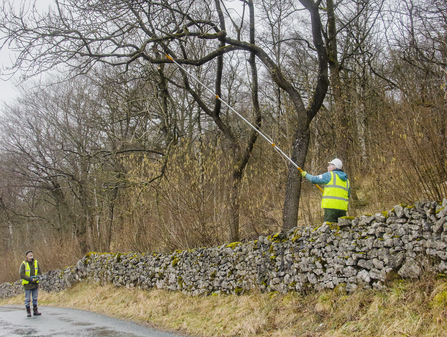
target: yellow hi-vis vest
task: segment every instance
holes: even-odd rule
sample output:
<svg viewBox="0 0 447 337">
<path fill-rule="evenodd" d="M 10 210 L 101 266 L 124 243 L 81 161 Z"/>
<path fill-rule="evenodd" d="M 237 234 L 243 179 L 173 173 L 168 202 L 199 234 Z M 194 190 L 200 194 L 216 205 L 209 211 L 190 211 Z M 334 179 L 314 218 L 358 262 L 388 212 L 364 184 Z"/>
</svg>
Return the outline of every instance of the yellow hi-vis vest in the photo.
<svg viewBox="0 0 447 337">
<path fill-rule="evenodd" d="M 28 262 L 26 261 L 21 262 L 25 264 L 25 272 L 26 276 L 30 277 L 30 267 Z M 37 260 L 34 260 L 34 264 L 35 274 L 34 276 L 37 276 L 38 274 L 38 265 Z M 29 284 L 29 281 L 22 279 L 22 285 Z M 36 283 L 39 283 L 38 279 Z"/>
<path fill-rule="evenodd" d="M 349 184 L 349 180 L 343 181 L 335 172 L 331 172 L 331 179 L 329 183 L 325 185 L 321 206 L 322 208 L 343 210 L 347 210 L 348 208 Z"/>
</svg>

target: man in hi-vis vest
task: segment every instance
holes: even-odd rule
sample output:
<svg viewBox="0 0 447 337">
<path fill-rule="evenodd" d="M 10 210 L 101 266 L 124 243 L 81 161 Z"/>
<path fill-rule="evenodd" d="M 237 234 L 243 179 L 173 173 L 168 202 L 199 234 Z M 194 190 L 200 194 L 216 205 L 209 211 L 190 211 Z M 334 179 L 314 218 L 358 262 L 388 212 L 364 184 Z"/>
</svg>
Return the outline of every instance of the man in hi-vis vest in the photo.
<svg viewBox="0 0 447 337">
<path fill-rule="evenodd" d="M 350 194 L 350 184 L 346 173 L 342 171 L 342 160 L 336 158 L 330 162 L 329 161 L 328 172 L 317 176 L 313 176 L 304 171 L 300 174 L 313 184 L 325 184 L 321 206 L 324 210 L 324 222 L 338 222 L 338 218 L 341 217 L 346 216 Z"/>
<path fill-rule="evenodd" d="M 21 263 L 20 268 L 20 277 L 25 290 L 25 305 L 27 313 L 27 317 L 31 317 L 30 302 L 30 298 L 32 294 L 33 310 L 33 315 L 38 316 L 42 314 L 38 312 L 38 304 L 37 300 L 38 296 L 39 278 L 38 276 L 41 275 L 37 260 L 34 260 L 32 251 L 28 250 L 25 255 L 25 260 Z"/>
</svg>

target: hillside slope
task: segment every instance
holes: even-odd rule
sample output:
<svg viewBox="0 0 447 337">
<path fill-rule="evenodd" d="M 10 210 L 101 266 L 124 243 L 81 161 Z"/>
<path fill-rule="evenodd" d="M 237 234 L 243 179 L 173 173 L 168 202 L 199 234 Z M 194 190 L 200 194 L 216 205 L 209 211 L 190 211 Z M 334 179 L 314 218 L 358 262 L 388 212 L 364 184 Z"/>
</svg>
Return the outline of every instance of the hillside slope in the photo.
<svg viewBox="0 0 447 337">
<path fill-rule="evenodd" d="M 57 293 L 40 292 L 41 311 L 45 314 L 45 306 L 58 306 L 82 309 L 130 320 L 159 329 L 182 332 L 195 336 L 301 336 L 305 337 L 326 336 L 447 336 L 447 283 L 442 279 L 427 274 L 424 279 L 413 281 L 399 280 L 389 284 L 387 289 L 377 290 L 362 290 L 349 294 L 329 290 L 303 295 L 296 293 L 281 294 L 277 293 L 254 293 L 239 295 L 223 295 L 191 297 L 178 292 L 121 288 L 117 288 L 110 285 L 102 286 L 95 283 L 80 283 L 70 289 Z M 0 305 L 13 304 L 23 304 L 23 294 L 19 296 L 0 301 Z"/>
</svg>

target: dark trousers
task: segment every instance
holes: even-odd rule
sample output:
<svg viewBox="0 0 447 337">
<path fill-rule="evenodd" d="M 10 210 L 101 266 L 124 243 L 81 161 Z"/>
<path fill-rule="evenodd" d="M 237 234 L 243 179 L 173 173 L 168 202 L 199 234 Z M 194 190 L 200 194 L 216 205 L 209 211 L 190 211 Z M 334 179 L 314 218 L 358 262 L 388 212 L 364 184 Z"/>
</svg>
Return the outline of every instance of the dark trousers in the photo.
<svg viewBox="0 0 447 337">
<path fill-rule="evenodd" d="M 334 223 L 338 222 L 338 218 L 341 217 L 346 216 L 347 212 L 345 210 L 333 209 L 329 209 L 325 208 L 324 211 L 324 222 L 330 222 Z"/>
</svg>

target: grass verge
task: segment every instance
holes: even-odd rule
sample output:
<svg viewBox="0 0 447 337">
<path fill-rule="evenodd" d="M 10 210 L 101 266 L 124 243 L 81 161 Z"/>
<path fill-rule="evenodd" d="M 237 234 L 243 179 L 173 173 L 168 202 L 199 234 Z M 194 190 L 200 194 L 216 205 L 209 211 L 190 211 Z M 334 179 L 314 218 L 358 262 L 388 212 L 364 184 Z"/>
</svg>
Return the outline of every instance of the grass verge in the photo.
<svg viewBox="0 0 447 337">
<path fill-rule="evenodd" d="M 87 310 L 118 318 L 130 320 L 162 330 L 177 331 L 196 336 L 300 336 L 304 337 L 325 336 L 447 336 L 447 282 L 430 278 L 417 281 L 396 281 L 384 290 L 362 290 L 350 295 L 337 290 L 314 293 L 305 295 L 294 293 L 285 294 L 271 293 L 253 293 L 241 295 L 223 295 L 203 297 L 190 297 L 181 293 L 156 290 L 147 291 L 139 289 L 116 288 L 110 285 L 102 286 L 98 284 L 81 283 L 67 290 L 57 293 L 39 292 L 39 306 L 67 307 Z M 0 305 L 23 304 L 24 295 L 0 301 Z"/>
</svg>

